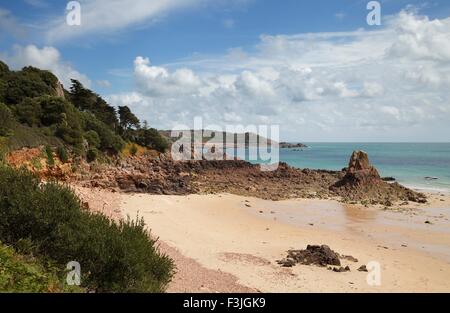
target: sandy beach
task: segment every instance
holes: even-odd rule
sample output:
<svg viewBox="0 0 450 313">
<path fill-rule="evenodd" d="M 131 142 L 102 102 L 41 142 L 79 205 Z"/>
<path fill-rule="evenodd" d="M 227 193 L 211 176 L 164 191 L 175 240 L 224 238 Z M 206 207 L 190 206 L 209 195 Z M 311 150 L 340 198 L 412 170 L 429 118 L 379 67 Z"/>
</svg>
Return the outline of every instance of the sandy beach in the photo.
<svg viewBox="0 0 450 313">
<path fill-rule="evenodd" d="M 115 213 L 134 218 L 138 215 L 144 218 L 153 236 L 159 238 L 160 249 L 174 259 L 177 267 L 177 273 L 169 287 L 168 292 L 390 292 L 450 292 L 450 195 L 430 194 L 428 205 L 409 204 L 390 208 L 346 205 L 330 200 L 297 199 L 281 201 L 271 201 L 227 194 L 177 196 L 113 193 L 102 190 L 92 194 L 92 190 L 78 188 L 77 193 L 95 198 L 94 209 L 102 205 L 100 199 L 104 199 L 115 208 Z M 353 256 L 359 262 L 343 261 L 343 266 L 349 265 L 351 272 L 337 273 L 322 267 L 300 265 L 290 268 L 282 268 L 276 261 L 285 257 L 289 249 L 305 249 L 308 244 L 327 245 L 339 254 Z M 366 282 L 368 273 L 356 271 L 359 267 L 373 261 L 379 262 L 381 269 L 381 286 L 371 286 Z"/>
</svg>

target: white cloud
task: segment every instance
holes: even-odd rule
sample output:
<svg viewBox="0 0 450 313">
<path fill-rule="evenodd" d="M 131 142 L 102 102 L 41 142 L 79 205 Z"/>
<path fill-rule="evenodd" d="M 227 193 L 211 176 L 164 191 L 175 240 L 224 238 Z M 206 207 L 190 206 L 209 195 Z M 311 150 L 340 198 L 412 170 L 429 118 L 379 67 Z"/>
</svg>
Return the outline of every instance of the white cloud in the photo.
<svg viewBox="0 0 450 313">
<path fill-rule="evenodd" d="M 46 26 L 47 31 L 46 35 L 48 42 L 53 42 L 63 40 L 73 39 L 88 35 L 108 34 L 108 36 L 131 27 L 149 25 L 159 21 L 172 12 L 177 11 L 205 6 L 224 6 L 233 8 L 246 6 L 252 0 L 79 0 L 81 7 L 81 26 L 68 26 L 66 23 L 66 16 L 62 12 L 53 18 Z"/>
<path fill-rule="evenodd" d="M 83 83 L 87 87 L 91 86 L 91 82 L 87 76 L 79 72 L 68 63 L 63 61 L 61 58 L 60 52 L 54 47 L 44 47 L 40 49 L 34 45 L 22 46 L 17 45 L 13 47 L 13 55 L 7 55 L 1 56 L 12 68 L 18 70 L 25 66 L 33 66 L 44 70 L 48 70 L 55 74 L 63 85 L 67 88 L 71 85 L 70 79 L 76 79 Z"/>
<path fill-rule="evenodd" d="M 280 124 L 283 139 L 299 140 L 450 140 L 450 100 L 448 90 L 450 83 L 450 64 L 448 56 L 450 41 L 450 19 L 432 20 L 409 13 L 402 12 L 391 20 L 384 29 L 377 31 L 357 30 L 353 32 L 263 36 L 253 53 L 234 48 L 222 56 L 195 57 L 190 60 L 161 66 L 151 65 L 149 60 L 142 57 L 136 58 L 134 66 L 136 90 L 131 93 L 119 94 L 108 97 L 113 104 L 129 105 L 157 127 L 169 128 L 174 124 L 192 124 L 194 116 L 201 116 L 210 124 L 223 124 L 232 122 Z"/>
<path fill-rule="evenodd" d="M 191 70 L 184 68 L 178 69 L 172 73 L 163 67 L 151 66 L 149 58 L 137 57 L 134 62 L 135 68 L 134 72 L 137 85 L 146 95 L 154 97 L 176 97 L 197 92 L 202 83 L 199 77 L 194 74 Z"/>
<path fill-rule="evenodd" d="M 185 7 L 201 2 L 203 0 L 154 0 L 150 1 L 146 0 L 81 0 L 81 26 L 68 26 L 64 15 L 57 16 L 48 26 L 48 30 L 47 37 L 49 41 L 57 41 L 63 39 L 68 39 L 89 34 L 102 33 L 107 33 L 142 23 L 150 23 L 155 21 L 165 14 L 173 10 Z"/>
<path fill-rule="evenodd" d="M 389 50 L 390 55 L 403 58 L 406 56 L 421 60 L 430 60 L 442 62 L 450 62 L 450 18 L 439 20 L 434 20 L 430 21 L 427 17 L 421 17 L 411 18 L 412 14 L 405 12 L 401 12 L 396 20 L 392 21 L 392 25 L 396 30 L 399 35 L 394 43 Z"/>
</svg>

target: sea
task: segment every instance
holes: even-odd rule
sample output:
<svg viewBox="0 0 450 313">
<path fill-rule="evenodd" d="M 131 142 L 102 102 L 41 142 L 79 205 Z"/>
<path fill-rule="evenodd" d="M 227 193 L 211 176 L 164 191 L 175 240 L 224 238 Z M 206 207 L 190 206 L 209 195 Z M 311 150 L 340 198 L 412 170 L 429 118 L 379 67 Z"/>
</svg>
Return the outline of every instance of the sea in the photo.
<svg viewBox="0 0 450 313">
<path fill-rule="evenodd" d="M 368 153 L 370 161 L 378 170 L 383 177 L 393 177 L 400 183 L 408 187 L 425 191 L 450 192 L 450 143 L 305 143 L 308 147 L 304 148 L 280 149 L 280 161 L 285 162 L 293 167 L 300 168 L 336 170 L 340 170 L 348 165 L 348 162 L 353 151 L 358 150 L 362 150 Z"/>
</svg>

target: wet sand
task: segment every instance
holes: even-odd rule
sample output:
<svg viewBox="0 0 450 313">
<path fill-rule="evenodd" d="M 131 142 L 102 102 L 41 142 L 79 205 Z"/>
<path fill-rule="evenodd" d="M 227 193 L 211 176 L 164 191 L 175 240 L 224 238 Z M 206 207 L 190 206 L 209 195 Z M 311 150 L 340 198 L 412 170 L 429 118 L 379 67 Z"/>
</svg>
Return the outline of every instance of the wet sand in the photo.
<svg viewBox="0 0 450 313">
<path fill-rule="evenodd" d="M 201 290 L 211 292 L 243 288 L 249 291 L 256 290 L 264 292 L 381 292 L 389 291 L 411 292 L 450 292 L 450 197 L 435 195 L 428 207 L 412 205 L 395 206 L 386 210 L 381 207 L 365 207 L 341 204 L 330 200 L 290 200 L 277 202 L 226 194 L 217 195 L 163 196 L 121 194 L 121 208 L 123 216 L 135 217 L 137 213 L 144 218 L 153 235 L 158 236 L 163 243 L 200 267 L 184 266 L 180 269 L 184 274 L 192 268 L 193 274 L 182 277 L 179 272 L 168 291 L 199 291 L 199 286 L 188 281 L 198 276 L 195 271 L 211 271 L 228 276 L 229 288 L 225 285 L 215 287 L 209 281 L 209 287 L 203 286 Z M 349 265 L 352 272 L 336 273 L 320 267 L 298 265 L 292 268 L 282 268 L 275 261 L 285 257 L 288 249 L 304 249 L 309 244 L 327 244 L 338 253 L 357 257 L 358 262 L 343 261 L 343 265 Z M 381 286 L 369 286 L 366 281 L 367 273 L 356 271 L 360 266 L 373 261 L 379 262 L 381 266 Z"/>
</svg>

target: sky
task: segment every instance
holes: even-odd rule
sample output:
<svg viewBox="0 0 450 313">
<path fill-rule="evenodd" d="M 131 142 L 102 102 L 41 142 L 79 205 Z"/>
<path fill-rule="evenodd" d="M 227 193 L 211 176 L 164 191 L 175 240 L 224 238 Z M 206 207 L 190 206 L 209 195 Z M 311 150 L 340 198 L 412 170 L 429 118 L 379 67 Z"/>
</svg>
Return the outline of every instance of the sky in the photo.
<svg viewBox="0 0 450 313">
<path fill-rule="evenodd" d="M 450 142 L 450 2 L 446 0 L 381 0 L 381 25 L 367 24 L 368 0 L 310 1 L 286 0 L 90 0 L 78 1 L 81 9 L 81 25 L 69 26 L 66 20 L 71 11 L 66 8 L 68 0 L 0 0 L 0 58 L 14 70 L 30 65 L 53 71 L 68 90 L 72 77 L 103 96 L 112 106 L 127 105 L 142 119 L 158 129 L 170 129 L 178 125 L 193 127 L 194 117 L 202 117 L 205 128 L 214 125 L 224 128 L 228 125 L 280 125 L 280 138 L 285 141 L 322 142 L 397 142 L 401 141 L 424 142 Z"/>
</svg>

